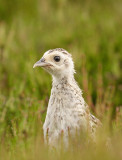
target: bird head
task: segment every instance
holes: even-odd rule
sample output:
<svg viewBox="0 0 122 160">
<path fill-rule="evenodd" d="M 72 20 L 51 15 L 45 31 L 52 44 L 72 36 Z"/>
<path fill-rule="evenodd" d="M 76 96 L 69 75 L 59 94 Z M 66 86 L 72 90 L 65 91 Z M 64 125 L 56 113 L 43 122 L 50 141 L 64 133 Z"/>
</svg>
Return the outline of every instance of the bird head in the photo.
<svg viewBox="0 0 122 160">
<path fill-rule="evenodd" d="M 42 58 L 34 64 L 33 68 L 38 67 L 36 66 L 41 67 L 44 69 L 54 77 L 59 78 L 68 77 L 66 76 L 71 76 L 73 75 L 75 71 L 74 68 L 74 64 L 72 59 L 71 54 L 70 54 L 65 50 L 61 48 L 57 48 L 55 49 L 51 49 L 45 52 Z"/>
</svg>

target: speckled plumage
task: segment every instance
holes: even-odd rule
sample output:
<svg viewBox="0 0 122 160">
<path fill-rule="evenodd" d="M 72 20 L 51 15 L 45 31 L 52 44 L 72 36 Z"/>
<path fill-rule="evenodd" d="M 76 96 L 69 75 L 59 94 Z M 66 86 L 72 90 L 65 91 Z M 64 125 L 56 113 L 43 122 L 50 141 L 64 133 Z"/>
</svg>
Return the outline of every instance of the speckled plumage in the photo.
<svg viewBox="0 0 122 160">
<path fill-rule="evenodd" d="M 80 132 L 82 130 L 86 131 L 89 130 L 91 135 L 94 137 L 97 126 L 99 126 L 100 122 L 97 118 L 90 114 L 88 106 L 85 102 L 83 97 L 82 96 L 82 92 L 74 78 L 74 72 L 75 74 L 74 65 L 71 55 L 65 50 L 60 48 L 55 48 L 57 49 L 53 49 L 46 52 L 45 53 L 42 59 L 35 64 L 34 67 L 39 66 L 43 67 L 44 69 L 52 75 L 53 80 L 51 94 L 50 99 L 48 105 L 46 117 L 45 122 L 43 127 L 44 133 L 44 137 L 45 143 L 47 143 L 52 146 L 58 146 L 58 145 L 60 141 L 61 135 L 63 132 L 63 141 L 66 146 L 68 146 L 68 141 L 69 131 L 71 135 L 75 135 L 77 130 L 78 131 Z M 56 56 L 60 56 L 60 62 L 55 62 L 53 58 Z M 44 63 L 45 61 L 47 65 L 44 64 Z M 42 62 L 41 64 L 43 58 L 43 60 L 43 65 Z"/>
</svg>

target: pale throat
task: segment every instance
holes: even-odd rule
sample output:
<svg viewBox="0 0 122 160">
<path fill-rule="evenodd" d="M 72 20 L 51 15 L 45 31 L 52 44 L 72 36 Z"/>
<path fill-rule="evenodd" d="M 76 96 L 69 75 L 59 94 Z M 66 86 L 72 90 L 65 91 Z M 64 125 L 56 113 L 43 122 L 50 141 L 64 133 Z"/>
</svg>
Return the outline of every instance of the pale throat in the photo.
<svg viewBox="0 0 122 160">
<path fill-rule="evenodd" d="M 67 84 L 65 83 L 70 84 L 71 84 L 75 81 L 73 72 L 72 74 L 68 74 L 57 76 L 53 76 L 52 74 L 52 81 L 53 81 L 52 85 L 54 86 L 60 84 Z"/>
</svg>

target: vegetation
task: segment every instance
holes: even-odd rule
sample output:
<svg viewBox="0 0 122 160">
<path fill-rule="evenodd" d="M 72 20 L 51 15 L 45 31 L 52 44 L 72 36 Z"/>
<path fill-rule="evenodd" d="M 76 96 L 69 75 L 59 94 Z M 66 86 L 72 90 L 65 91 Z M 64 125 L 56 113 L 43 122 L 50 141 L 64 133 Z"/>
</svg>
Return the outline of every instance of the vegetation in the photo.
<svg viewBox="0 0 122 160">
<path fill-rule="evenodd" d="M 17 159 L 24 160 L 45 159 L 96 159 L 122 159 L 122 154 L 121 150 L 122 146 L 122 100 L 121 96 L 122 86 L 122 75 L 120 63 L 122 60 L 122 34 L 121 30 L 122 26 L 121 16 L 122 6 L 121 0 L 93 0 L 95 1 L 87 0 L 46 0 L 33 0 L 29 1 L 23 0 L 20 1 L 16 0 L 6 1 L 8 0 L 0 0 L 0 159 L 10 160 Z M 86 145 L 82 137 L 76 142 L 71 143 L 72 147 L 66 152 L 61 151 L 60 153 L 50 152 L 44 145 L 42 128 L 46 113 L 46 109 L 50 95 L 51 83 L 51 77 L 46 72 L 39 68 L 33 70 L 33 65 L 43 54 L 47 50 L 51 48 L 58 48 L 58 47 L 67 49 L 73 56 L 77 73 L 76 75 L 76 79 L 83 90 L 85 99 L 89 105 L 91 110 L 103 123 L 103 128 L 98 137 L 95 146 L 91 144 Z M 110 137 L 111 144 L 108 149 L 105 144 L 106 137 Z"/>
</svg>

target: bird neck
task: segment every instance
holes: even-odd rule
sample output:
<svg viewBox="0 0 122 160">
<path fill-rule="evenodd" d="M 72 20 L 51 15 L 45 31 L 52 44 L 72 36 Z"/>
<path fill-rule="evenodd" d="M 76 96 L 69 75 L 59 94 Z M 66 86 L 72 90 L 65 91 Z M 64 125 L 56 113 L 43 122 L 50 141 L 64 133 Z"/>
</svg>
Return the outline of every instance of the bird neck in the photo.
<svg viewBox="0 0 122 160">
<path fill-rule="evenodd" d="M 75 80 L 74 75 L 71 75 L 69 76 L 55 77 L 53 75 L 52 79 L 53 77 L 53 81 L 52 85 L 55 86 L 61 84 L 72 84 L 76 83 Z"/>
</svg>

